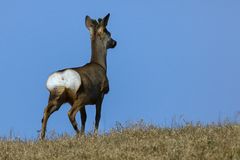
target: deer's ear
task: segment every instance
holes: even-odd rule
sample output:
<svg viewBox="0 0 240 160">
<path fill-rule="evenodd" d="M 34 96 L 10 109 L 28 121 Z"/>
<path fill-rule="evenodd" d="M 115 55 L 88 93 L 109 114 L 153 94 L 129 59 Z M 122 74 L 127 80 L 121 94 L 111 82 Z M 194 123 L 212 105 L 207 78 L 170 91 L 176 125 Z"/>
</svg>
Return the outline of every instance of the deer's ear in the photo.
<svg viewBox="0 0 240 160">
<path fill-rule="evenodd" d="M 92 20 L 89 16 L 86 16 L 85 20 L 85 24 L 89 31 L 92 32 L 93 30 L 94 24 Z M 91 34 L 92 34 L 92 33 L 91 32 Z"/>
<path fill-rule="evenodd" d="M 94 25 L 92 19 L 88 16 L 86 16 L 85 21 L 85 22 L 86 27 L 90 30 L 91 27 L 92 29 Z"/>
<path fill-rule="evenodd" d="M 110 13 L 109 13 L 102 19 L 101 23 L 103 27 L 106 27 L 107 26 L 110 15 Z"/>
</svg>

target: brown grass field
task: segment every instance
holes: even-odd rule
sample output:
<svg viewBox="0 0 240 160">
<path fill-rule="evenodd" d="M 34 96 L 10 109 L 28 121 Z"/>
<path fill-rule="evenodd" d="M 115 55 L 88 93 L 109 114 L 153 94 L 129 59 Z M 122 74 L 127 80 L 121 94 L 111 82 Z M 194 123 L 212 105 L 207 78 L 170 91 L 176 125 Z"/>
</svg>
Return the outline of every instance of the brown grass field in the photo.
<svg viewBox="0 0 240 160">
<path fill-rule="evenodd" d="M 138 123 L 126 126 L 119 124 L 113 129 L 110 132 L 99 135 L 94 135 L 89 133 L 83 136 L 77 138 L 66 135 L 60 136 L 50 136 L 46 141 L 32 140 L 23 140 L 15 138 L 1 138 L 0 143 L 0 159 L 3 160 L 65 160 L 82 160 L 86 159 L 95 160 L 136 160 L 134 159 L 143 160 L 240 160 L 240 124 L 214 124 L 210 125 L 190 124 L 173 128 L 162 128 L 151 125 L 146 125 L 142 123 Z"/>
</svg>

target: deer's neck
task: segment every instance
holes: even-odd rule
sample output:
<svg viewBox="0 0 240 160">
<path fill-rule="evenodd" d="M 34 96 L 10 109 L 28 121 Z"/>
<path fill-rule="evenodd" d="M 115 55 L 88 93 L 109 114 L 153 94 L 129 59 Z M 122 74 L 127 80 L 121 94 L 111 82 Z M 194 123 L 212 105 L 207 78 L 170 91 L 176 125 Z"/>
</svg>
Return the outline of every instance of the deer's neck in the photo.
<svg viewBox="0 0 240 160">
<path fill-rule="evenodd" d="M 104 48 L 104 45 L 100 39 L 98 38 L 94 38 L 96 39 L 92 39 L 91 42 L 92 53 L 91 58 L 91 62 L 96 63 L 100 65 L 106 70 L 107 70 L 107 65 L 106 60 L 107 50 L 105 46 Z"/>
</svg>

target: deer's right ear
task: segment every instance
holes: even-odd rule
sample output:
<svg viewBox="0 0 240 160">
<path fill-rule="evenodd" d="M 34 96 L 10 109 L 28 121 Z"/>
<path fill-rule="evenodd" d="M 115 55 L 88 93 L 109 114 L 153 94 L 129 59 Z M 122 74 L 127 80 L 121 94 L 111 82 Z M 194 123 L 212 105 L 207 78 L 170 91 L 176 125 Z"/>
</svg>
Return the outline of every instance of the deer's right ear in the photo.
<svg viewBox="0 0 240 160">
<path fill-rule="evenodd" d="M 92 19 L 88 16 L 86 16 L 85 20 L 85 24 L 88 29 L 90 32 L 91 35 L 93 33 L 93 29 L 94 25 Z"/>
</svg>

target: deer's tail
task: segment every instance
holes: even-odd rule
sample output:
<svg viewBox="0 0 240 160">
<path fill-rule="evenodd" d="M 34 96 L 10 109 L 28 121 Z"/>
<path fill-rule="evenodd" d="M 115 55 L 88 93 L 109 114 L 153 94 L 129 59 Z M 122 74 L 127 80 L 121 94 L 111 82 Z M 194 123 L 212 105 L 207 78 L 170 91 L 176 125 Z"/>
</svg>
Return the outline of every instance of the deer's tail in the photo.
<svg viewBox="0 0 240 160">
<path fill-rule="evenodd" d="M 59 86 L 54 88 L 50 91 L 49 101 L 56 99 L 60 99 L 63 95 L 64 97 L 64 95 L 66 92 L 66 88 L 63 86 Z"/>
</svg>

